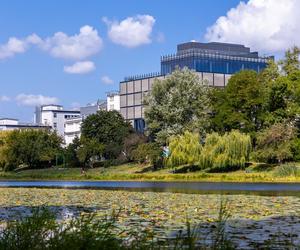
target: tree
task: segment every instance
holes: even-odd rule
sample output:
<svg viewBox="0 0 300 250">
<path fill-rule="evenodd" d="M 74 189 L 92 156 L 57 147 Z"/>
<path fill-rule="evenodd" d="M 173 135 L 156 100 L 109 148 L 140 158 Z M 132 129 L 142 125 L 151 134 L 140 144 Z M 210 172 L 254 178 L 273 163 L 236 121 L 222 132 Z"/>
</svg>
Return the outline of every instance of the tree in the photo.
<svg viewBox="0 0 300 250">
<path fill-rule="evenodd" d="M 25 165 L 31 168 L 39 168 L 45 166 L 49 166 L 56 156 L 62 150 L 61 147 L 62 139 L 55 132 L 51 132 L 46 130 L 13 130 L 9 135 L 6 142 L 6 146 L 5 153 L 7 157 L 5 167 L 6 170 L 11 170 L 16 168 L 21 165 Z"/>
<path fill-rule="evenodd" d="M 159 143 L 164 144 L 169 137 L 173 135 L 182 134 L 185 130 L 192 131 L 197 130 L 204 133 L 209 124 L 210 101 L 209 97 L 210 89 L 206 83 L 202 82 L 197 74 L 185 68 L 182 70 L 176 70 L 164 80 L 156 80 L 150 94 L 146 97 L 145 104 L 145 117 L 149 135 L 155 138 Z"/>
<path fill-rule="evenodd" d="M 155 169 L 159 168 L 163 166 L 162 153 L 162 151 L 160 147 L 157 143 L 153 142 L 151 143 L 142 143 L 137 146 L 137 148 L 132 151 L 132 156 L 133 160 L 138 162 L 141 163 L 150 163 L 154 168 Z"/>
<path fill-rule="evenodd" d="M 278 162 L 280 163 L 284 161 L 293 159 L 293 151 L 294 141 L 297 135 L 295 127 L 293 123 L 289 122 L 278 123 L 274 124 L 268 128 L 265 129 L 257 134 L 257 141 L 256 150 L 253 157 L 257 160 L 272 163 Z"/>
<path fill-rule="evenodd" d="M 228 82 L 228 84 L 224 90 L 217 90 L 214 92 L 215 96 L 214 97 L 212 117 L 212 128 L 213 130 L 222 132 L 229 131 L 233 129 L 237 129 L 243 132 L 252 132 L 257 131 L 262 128 L 265 114 L 265 90 L 263 84 L 258 78 L 258 74 L 254 71 L 244 70 L 246 71 L 241 71 L 233 75 Z"/>
<path fill-rule="evenodd" d="M 205 143 L 202 149 L 201 154 L 199 161 L 199 167 L 203 169 L 209 169 L 215 171 L 227 171 L 235 169 L 244 168 L 246 163 L 249 159 L 249 157 L 252 147 L 251 143 L 251 139 L 249 135 L 241 133 L 238 131 L 233 130 L 233 131 L 220 135 L 216 133 L 208 134 L 205 140 Z"/>
<path fill-rule="evenodd" d="M 187 164 L 190 165 L 194 165 L 198 163 L 200 156 L 202 148 L 202 146 L 200 142 L 200 137 L 198 133 L 192 133 L 188 131 L 185 131 L 183 135 L 178 135 L 170 137 L 168 141 L 169 151 L 170 149 L 170 155 L 167 159 L 167 166 L 170 167 L 174 167 L 183 165 Z"/>
<path fill-rule="evenodd" d="M 80 149 L 81 144 L 80 139 L 76 136 L 73 141 L 73 142 L 69 144 L 66 148 L 64 153 L 65 153 L 66 160 L 68 167 L 79 167 L 80 165 L 80 161 L 78 158 L 77 154 L 79 147 Z"/>
<path fill-rule="evenodd" d="M 77 151 L 77 156 L 81 164 L 82 164 L 87 167 L 92 167 L 94 162 L 100 160 L 103 154 L 104 150 L 104 145 L 100 143 L 95 139 L 87 139 L 83 137 L 81 137 L 81 144 Z"/>
<path fill-rule="evenodd" d="M 109 159 L 116 158 L 120 153 L 123 147 L 124 139 L 132 132 L 132 128 L 130 124 L 125 121 L 119 112 L 115 111 L 105 111 L 101 110 L 94 114 L 90 115 L 83 121 L 82 126 L 82 136 L 87 140 L 96 140 L 100 144 L 104 145 L 104 156 Z"/>
<path fill-rule="evenodd" d="M 282 68 L 284 73 L 287 75 L 292 75 L 294 72 L 299 70 L 300 68 L 299 56 L 300 54 L 300 48 L 299 48 L 295 46 L 290 49 L 289 49 L 285 52 L 285 56 L 284 59 L 279 62 Z"/>
</svg>

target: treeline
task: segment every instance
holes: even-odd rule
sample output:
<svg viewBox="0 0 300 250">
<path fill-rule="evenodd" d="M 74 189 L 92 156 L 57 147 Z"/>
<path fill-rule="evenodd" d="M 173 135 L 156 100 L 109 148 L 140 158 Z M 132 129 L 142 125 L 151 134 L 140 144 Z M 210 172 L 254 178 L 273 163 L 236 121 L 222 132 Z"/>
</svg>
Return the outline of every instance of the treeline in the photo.
<svg viewBox="0 0 300 250">
<path fill-rule="evenodd" d="M 144 97 L 145 110 L 144 114 L 147 126 L 145 135 L 135 132 L 131 125 L 116 111 L 101 111 L 88 117 L 83 121 L 81 138 L 77 138 L 66 148 L 62 147 L 62 140 L 53 132 L 36 130 L 14 131 L 0 134 L 0 166 L 6 170 L 12 170 L 21 166 L 35 168 L 46 166 L 63 164 L 69 167 L 89 167 L 118 165 L 127 162 L 137 162 L 154 166 L 154 168 L 184 166 L 194 166 L 198 169 L 208 169 L 214 171 L 226 171 L 245 167 L 246 163 L 250 161 L 273 163 L 280 163 L 300 160 L 300 138 L 299 134 L 300 122 L 300 64 L 299 60 L 300 50 L 296 46 L 286 52 L 285 57 L 279 62 L 269 61 L 267 68 L 259 73 L 247 70 L 238 72 L 230 78 L 225 88 L 213 88 L 201 81 L 196 73 L 187 69 L 177 70 L 165 79 L 156 81 L 150 94 Z"/>
</svg>

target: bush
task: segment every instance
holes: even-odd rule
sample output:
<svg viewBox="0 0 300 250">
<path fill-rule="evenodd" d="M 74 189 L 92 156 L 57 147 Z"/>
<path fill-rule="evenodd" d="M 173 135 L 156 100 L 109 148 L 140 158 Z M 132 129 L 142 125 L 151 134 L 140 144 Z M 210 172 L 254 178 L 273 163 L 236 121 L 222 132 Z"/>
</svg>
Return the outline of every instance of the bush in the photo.
<svg viewBox="0 0 300 250">
<path fill-rule="evenodd" d="M 293 160 L 293 157 L 297 154 L 299 154 L 296 141 L 296 130 L 293 124 L 285 122 L 286 123 L 279 123 L 275 124 L 268 128 L 262 131 L 257 134 L 257 144 L 256 149 L 253 155 L 253 158 L 259 161 L 271 163 L 281 163 L 286 161 Z"/>
<path fill-rule="evenodd" d="M 274 175 L 280 177 L 287 177 L 289 176 L 296 177 L 300 176 L 300 170 L 295 164 L 289 163 L 290 164 L 285 164 L 278 166 L 275 170 Z"/>
<path fill-rule="evenodd" d="M 249 159 L 249 157 L 251 150 L 251 139 L 249 135 L 243 134 L 237 131 L 233 131 L 225 134 L 223 136 L 216 133 L 208 134 L 205 141 L 205 144 L 201 152 L 199 163 L 200 168 L 205 169 L 209 169 L 213 171 L 225 171 L 237 169 L 244 168 L 246 163 Z"/>
<path fill-rule="evenodd" d="M 156 168 L 162 167 L 163 166 L 162 157 L 162 151 L 160 147 L 157 143 L 142 143 L 144 144 L 140 144 L 136 149 L 132 151 L 132 156 L 134 161 L 145 164 L 148 163 L 152 165 Z"/>
</svg>

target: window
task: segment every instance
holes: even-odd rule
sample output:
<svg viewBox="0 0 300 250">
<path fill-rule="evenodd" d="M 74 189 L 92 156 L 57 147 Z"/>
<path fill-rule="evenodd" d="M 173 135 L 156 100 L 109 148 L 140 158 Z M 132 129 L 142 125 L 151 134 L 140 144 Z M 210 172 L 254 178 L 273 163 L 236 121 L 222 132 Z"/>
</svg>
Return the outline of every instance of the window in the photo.
<svg viewBox="0 0 300 250">
<path fill-rule="evenodd" d="M 57 118 L 57 113 L 54 113 L 53 116 L 55 118 Z"/>
<path fill-rule="evenodd" d="M 57 122 L 53 123 L 53 127 L 56 128 L 57 128 L 57 123 L 55 123 Z"/>
</svg>

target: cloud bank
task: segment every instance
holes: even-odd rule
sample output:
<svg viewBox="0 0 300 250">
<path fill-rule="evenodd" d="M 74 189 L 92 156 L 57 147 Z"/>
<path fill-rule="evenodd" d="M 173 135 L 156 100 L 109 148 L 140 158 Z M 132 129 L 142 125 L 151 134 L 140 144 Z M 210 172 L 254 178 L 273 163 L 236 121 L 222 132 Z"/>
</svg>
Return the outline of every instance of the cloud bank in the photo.
<svg viewBox="0 0 300 250">
<path fill-rule="evenodd" d="M 300 17 L 299 13 L 300 7 L 300 1 L 296 0 L 251 0 L 247 3 L 241 2 L 238 5 L 227 12 L 226 16 L 222 16 L 218 18 L 214 25 L 208 28 L 205 36 L 206 40 L 211 41 L 242 43 L 253 48 L 253 49 L 269 53 L 281 52 L 292 46 L 296 45 L 300 46 Z"/>
<path fill-rule="evenodd" d="M 57 104 L 59 101 L 59 99 L 55 97 L 44 96 L 42 95 L 23 94 L 18 94 L 15 99 L 19 105 L 30 106 L 35 106 L 51 104 Z"/>
</svg>

